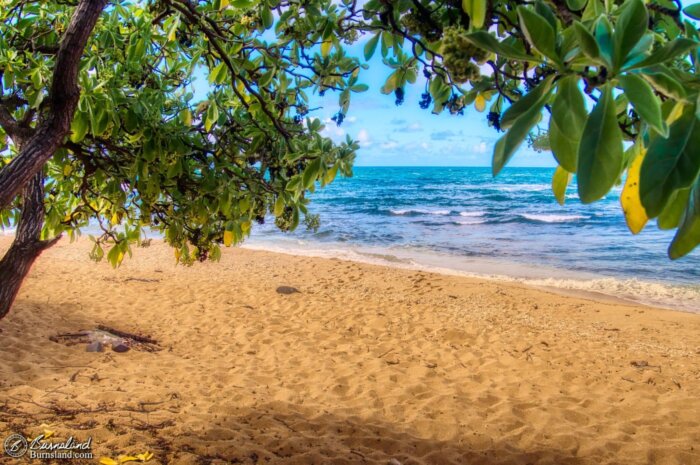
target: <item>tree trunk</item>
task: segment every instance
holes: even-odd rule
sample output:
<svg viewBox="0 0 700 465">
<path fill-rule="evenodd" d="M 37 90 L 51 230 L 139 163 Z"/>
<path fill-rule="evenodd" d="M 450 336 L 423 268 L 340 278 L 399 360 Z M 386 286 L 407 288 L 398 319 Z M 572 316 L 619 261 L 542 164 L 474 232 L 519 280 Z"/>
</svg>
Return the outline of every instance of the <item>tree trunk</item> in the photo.
<svg viewBox="0 0 700 465">
<path fill-rule="evenodd" d="M 0 320 L 8 313 L 18 293 L 22 283 L 35 260 L 42 252 L 57 242 L 61 238 L 59 236 L 51 240 L 39 240 L 44 220 L 44 182 L 43 173 L 39 172 L 29 182 L 24 189 L 22 211 L 14 240 L 9 249 L 0 262 Z"/>
<path fill-rule="evenodd" d="M 87 42 L 102 11 L 107 4 L 107 0 L 80 0 L 75 9 L 68 27 L 62 38 L 56 58 L 51 87 L 49 93 L 49 104 L 47 114 L 39 123 L 32 136 L 25 141 L 19 154 L 7 165 L 0 170 L 0 208 L 6 208 L 30 181 L 35 174 L 40 172 L 45 164 L 60 146 L 70 131 L 70 127 L 79 98 L 78 75 L 80 60 Z"/>
</svg>

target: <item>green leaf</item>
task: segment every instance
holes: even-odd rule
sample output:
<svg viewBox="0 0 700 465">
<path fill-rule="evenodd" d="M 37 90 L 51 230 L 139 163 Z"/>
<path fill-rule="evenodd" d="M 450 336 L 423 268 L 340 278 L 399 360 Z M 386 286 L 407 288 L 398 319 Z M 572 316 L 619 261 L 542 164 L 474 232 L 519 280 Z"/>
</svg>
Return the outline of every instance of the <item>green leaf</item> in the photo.
<svg viewBox="0 0 700 465">
<path fill-rule="evenodd" d="M 494 150 L 492 164 L 492 172 L 495 177 L 510 159 L 532 129 L 541 120 L 541 111 L 550 93 L 546 93 L 539 101 L 533 103 L 528 110 L 520 115 L 513 123 L 510 129 L 497 142 Z"/>
<path fill-rule="evenodd" d="M 697 178 L 691 191 L 683 218 L 669 248 L 668 254 L 671 259 L 677 259 L 686 255 L 694 249 L 700 242 L 700 178 Z"/>
<path fill-rule="evenodd" d="M 476 31 L 466 35 L 465 38 L 470 42 L 478 47 L 496 54 L 504 58 L 513 60 L 539 62 L 537 58 L 519 50 L 503 42 L 499 42 L 493 35 L 485 31 Z"/>
<path fill-rule="evenodd" d="M 392 34 L 388 31 L 384 31 L 381 35 L 381 53 L 383 57 L 386 57 L 390 48 L 392 48 L 394 44 L 394 38 Z"/>
<path fill-rule="evenodd" d="M 279 195 L 276 200 L 274 205 L 273 212 L 276 217 L 278 217 L 282 215 L 284 211 L 285 203 L 283 196 Z"/>
<path fill-rule="evenodd" d="M 653 91 L 652 87 L 643 79 L 637 75 L 633 74 L 627 74 L 619 77 L 621 87 L 637 113 L 650 127 L 654 128 L 657 132 L 665 137 L 668 135 L 668 129 L 663 120 L 660 101 Z"/>
<path fill-rule="evenodd" d="M 579 11 L 583 9 L 587 2 L 587 0 L 566 0 L 567 5 L 570 10 L 575 11 Z"/>
<path fill-rule="evenodd" d="M 654 43 L 654 34 L 649 32 L 644 34 L 640 40 L 628 54 L 622 66 L 623 69 L 630 69 L 642 61 L 647 58 L 649 50 L 650 50 Z"/>
<path fill-rule="evenodd" d="M 606 16 L 600 16 L 594 26 L 594 34 L 601 56 L 607 65 L 613 65 L 614 46 L 612 26 Z"/>
<path fill-rule="evenodd" d="M 311 188 L 314 184 L 319 174 L 321 166 L 321 158 L 317 158 L 309 163 L 304 170 L 302 179 L 303 185 L 306 189 Z"/>
<path fill-rule="evenodd" d="M 380 33 L 377 33 L 365 44 L 364 49 L 364 56 L 366 61 L 369 61 L 375 53 L 380 37 Z"/>
<path fill-rule="evenodd" d="M 645 68 L 661 64 L 673 59 L 678 56 L 686 53 L 693 49 L 697 48 L 699 44 L 693 40 L 685 38 L 678 38 L 665 44 L 643 60 L 625 67 L 626 70 Z"/>
<path fill-rule="evenodd" d="M 213 125 L 217 122 L 219 114 L 218 109 L 216 103 L 212 101 L 210 103 L 206 113 L 205 122 L 205 127 L 206 131 L 210 131 Z"/>
<path fill-rule="evenodd" d="M 572 177 L 571 173 L 560 166 L 557 166 L 552 178 L 552 189 L 554 194 L 557 201 L 560 205 L 564 205 L 566 196 L 566 191 L 569 183 Z"/>
<path fill-rule="evenodd" d="M 554 75 L 551 75 L 544 80 L 534 89 L 514 103 L 504 112 L 501 121 L 501 126 L 503 129 L 507 129 L 512 126 L 516 119 L 526 112 L 546 94 L 550 92 Z"/>
<path fill-rule="evenodd" d="M 222 62 L 214 68 L 209 74 L 208 79 L 210 85 L 215 84 L 221 84 L 226 76 L 226 66 L 224 62 Z"/>
<path fill-rule="evenodd" d="M 324 175 L 323 180 L 323 184 L 325 185 L 329 184 L 334 180 L 337 175 L 338 169 L 339 169 L 339 165 L 340 164 L 336 163 L 329 169 L 328 169 Z"/>
<path fill-rule="evenodd" d="M 479 29 L 483 27 L 485 19 L 487 6 L 487 0 L 462 0 L 462 7 L 464 12 L 469 15 L 471 28 Z"/>
<path fill-rule="evenodd" d="M 694 19 L 699 20 L 700 20 L 700 3 L 695 4 L 685 7 L 682 12 Z"/>
<path fill-rule="evenodd" d="M 275 75 L 276 70 L 273 68 L 271 68 L 259 77 L 257 85 L 258 84 L 259 87 L 266 87 L 272 82 Z"/>
<path fill-rule="evenodd" d="M 263 26 L 266 30 L 271 28 L 274 22 L 274 18 L 272 13 L 270 9 L 266 7 L 262 8 L 261 18 Z"/>
<path fill-rule="evenodd" d="M 537 13 L 523 6 L 519 6 L 517 10 L 519 16 L 520 24 L 527 39 L 534 48 L 544 56 L 557 63 L 561 61 L 555 49 L 556 43 L 555 31 L 546 19 Z"/>
<path fill-rule="evenodd" d="M 619 69 L 629 53 L 637 44 L 646 32 L 648 27 L 648 12 L 642 0 L 626 0 L 621 8 L 621 13 L 616 23 L 614 35 L 614 39 L 615 47 L 613 63 L 615 69 Z"/>
<path fill-rule="evenodd" d="M 700 125 L 695 115 L 695 105 L 686 105 L 681 116 L 670 127 L 669 136 L 665 138 L 658 136 L 652 139 L 641 169 L 640 182 L 640 197 L 649 217 L 654 218 L 662 212 L 674 191 L 688 187 L 692 184 L 700 170 L 700 151 L 696 148 L 700 147 Z"/>
<path fill-rule="evenodd" d="M 581 136 L 588 116 L 583 96 L 579 87 L 579 78 L 575 76 L 568 76 L 558 81 L 557 86 L 558 90 L 553 103 L 549 125 L 549 134 L 550 144 L 554 157 L 563 168 L 572 173 L 576 172 L 578 161 L 578 152 Z"/>
<path fill-rule="evenodd" d="M 535 12 L 544 18 L 550 25 L 553 29 L 556 35 L 558 31 L 558 21 L 551 8 L 544 0 L 535 0 Z"/>
<path fill-rule="evenodd" d="M 667 68 L 660 66 L 653 69 L 645 69 L 643 74 L 640 75 L 645 79 L 659 92 L 676 100 L 685 100 L 686 92 L 683 86 Z"/>
<path fill-rule="evenodd" d="M 588 1 L 582 15 L 582 21 L 592 21 L 599 17 L 600 15 L 605 13 L 605 8 L 601 0 L 588 0 Z"/>
<path fill-rule="evenodd" d="M 666 206 L 657 219 L 657 224 L 659 229 L 666 230 L 674 229 L 679 225 L 689 199 L 690 188 L 683 189 L 679 189 L 672 194 Z"/>
<path fill-rule="evenodd" d="M 181 110 L 179 114 L 179 118 L 181 123 L 186 126 L 190 126 L 192 123 L 192 115 L 189 109 L 185 108 L 186 109 Z"/>
<path fill-rule="evenodd" d="M 589 58 L 596 59 L 600 56 L 600 51 L 597 43 L 593 35 L 580 23 L 576 21 L 574 24 L 574 31 L 579 42 L 579 46 L 585 55 L 587 55 Z"/>
<path fill-rule="evenodd" d="M 89 127 L 89 122 L 86 114 L 76 110 L 74 118 L 71 125 L 71 134 L 70 138 L 73 142 L 77 143 L 83 140 L 88 131 Z"/>
<path fill-rule="evenodd" d="M 622 169 L 623 155 L 622 135 L 618 124 L 611 84 L 606 84 L 602 89 L 602 95 L 589 116 L 583 131 L 579 147 L 577 176 L 579 197 L 583 203 L 590 203 L 601 198 L 607 193 L 617 180 Z"/>
</svg>

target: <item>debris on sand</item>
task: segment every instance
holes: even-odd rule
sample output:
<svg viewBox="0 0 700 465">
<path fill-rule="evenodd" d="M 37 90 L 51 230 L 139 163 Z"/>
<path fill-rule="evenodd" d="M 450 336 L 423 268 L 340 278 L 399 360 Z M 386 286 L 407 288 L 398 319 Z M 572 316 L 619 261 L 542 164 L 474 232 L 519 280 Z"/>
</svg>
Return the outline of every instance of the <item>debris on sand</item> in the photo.
<svg viewBox="0 0 700 465">
<path fill-rule="evenodd" d="M 297 288 L 289 286 L 278 286 L 276 290 L 277 293 L 285 295 L 288 295 L 296 293 L 300 293 L 300 292 Z"/>
<path fill-rule="evenodd" d="M 52 336 L 49 339 L 55 342 L 64 344 L 70 346 L 78 344 L 87 344 L 86 352 L 102 352 L 106 346 L 111 347 L 114 352 L 123 353 L 132 349 L 142 351 L 155 352 L 160 350 L 157 341 L 149 337 L 118 330 L 102 325 L 98 325 L 94 330 L 82 330 L 76 333 L 65 333 Z"/>
</svg>

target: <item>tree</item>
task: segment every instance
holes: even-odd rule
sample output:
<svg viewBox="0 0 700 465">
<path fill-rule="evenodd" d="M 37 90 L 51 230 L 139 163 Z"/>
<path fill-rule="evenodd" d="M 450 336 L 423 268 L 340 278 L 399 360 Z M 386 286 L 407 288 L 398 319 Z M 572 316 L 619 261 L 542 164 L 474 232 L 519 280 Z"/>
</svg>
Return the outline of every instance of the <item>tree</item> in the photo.
<svg viewBox="0 0 700 465">
<path fill-rule="evenodd" d="M 660 228 L 678 228 L 669 253 L 674 258 L 690 252 L 700 240 L 700 155 L 691 149 L 698 136 L 696 106 L 700 82 L 696 75 L 698 29 L 681 14 L 681 5 L 663 0 L 646 6 L 641 0 L 461 1 L 381 0 L 333 2 L 329 0 L 213 0 L 156 0 L 141 2 L 0 0 L 0 221 L 18 226 L 14 242 L 0 263 L 0 318 L 7 313 L 22 281 L 36 257 L 66 232 L 72 239 L 90 220 L 98 223 L 103 233 L 95 238 L 91 257 L 118 265 L 148 227 L 161 232 L 181 263 L 220 257 L 220 246 L 238 243 L 270 212 L 281 229 L 296 229 L 302 215 L 311 227 L 317 220 L 307 212 L 307 192 L 332 181 L 338 173 L 350 175 L 357 144 L 349 139 L 339 145 L 321 136 L 322 125 L 310 109 L 309 93 L 338 92 L 338 125 L 348 112 L 352 93 L 366 91 L 361 72 L 378 48 L 391 72 L 381 89 L 401 104 L 407 84 L 425 84 L 420 107 L 455 113 L 472 104 L 482 112 L 490 101 L 489 122 L 498 130 L 507 130 L 495 147 L 493 166 L 496 175 L 548 113 L 546 136 L 537 143 L 551 149 L 559 164 L 552 183 L 556 196 L 563 203 L 563 190 L 576 172 L 581 200 L 591 203 L 604 195 L 627 174 L 621 202 L 631 230 L 638 233 L 649 218 L 657 218 Z M 348 45 L 364 41 L 364 57 L 347 56 Z M 208 94 L 195 93 L 192 83 L 197 78 L 208 80 Z M 690 19 L 700 16 L 697 6 L 684 10 Z"/>
</svg>

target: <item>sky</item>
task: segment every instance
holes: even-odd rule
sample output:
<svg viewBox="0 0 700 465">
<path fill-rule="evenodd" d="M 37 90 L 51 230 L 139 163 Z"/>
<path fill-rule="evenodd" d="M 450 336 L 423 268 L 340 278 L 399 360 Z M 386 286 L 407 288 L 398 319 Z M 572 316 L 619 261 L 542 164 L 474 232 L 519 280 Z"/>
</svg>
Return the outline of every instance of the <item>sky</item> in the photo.
<svg viewBox="0 0 700 465">
<path fill-rule="evenodd" d="M 322 134 L 338 142 L 345 141 L 347 134 L 360 143 L 355 166 L 469 166 L 490 167 L 493 148 L 501 134 L 487 125 L 486 112 L 480 114 L 472 107 L 464 108 L 464 115 L 450 115 L 448 110 L 437 116 L 431 113 L 432 106 L 425 110 L 419 108 L 420 95 L 425 91 L 425 79 L 420 68 L 418 82 L 405 88 L 405 102 L 400 106 L 396 106 L 394 94 L 384 95 L 379 90 L 392 70 L 382 63 L 380 49 L 370 61 L 368 70 L 361 70 L 358 83 L 369 84 L 369 90 L 362 93 L 352 93 L 350 109 L 340 127 L 330 118 L 339 111 L 338 92 L 327 91 L 324 96 L 310 95 L 309 108 L 318 108 L 307 116 L 321 119 L 325 126 Z M 555 167 L 556 163 L 550 153 L 537 153 L 524 143 L 507 166 Z M 346 48 L 348 55 L 360 57 L 364 64 L 363 50 L 367 37 Z M 195 78 L 194 91 L 204 99 L 208 86 L 206 77 L 202 74 Z"/>
<path fill-rule="evenodd" d="M 308 115 L 320 119 L 326 124 L 322 134 L 338 142 L 343 141 L 349 135 L 360 143 L 355 166 L 467 166 L 490 167 L 494 145 L 502 134 L 487 125 L 486 112 L 480 114 L 472 106 L 465 108 L 463 115 L 451 115 L 446 111 L 439 115 L 432 114 L 430 109 L 420 110 L 418 103 L 425 87 L 425 80 L 420 71 L 417 84 L 407 86 L 403 105 L 396 107 L 394 95 L 383 95 L 379 90 L 391 71 L 382 62 L 379 48 L 369 63 L 369 69 L 361 71 L 359 83 L 369 84 L 369 91 L 358 94 L 353 92 L 350 108 L 341 126 L 330 119 L 339 110 L 338 93 L 328 91 L 324 96 L 312 95 L 309 108 L 321 107 Z M 557 167 L 551 152 L 540 153 L 532 149 L 524 142 L 505 168 L 512 167 Z M 363 57 L 363 47 L 370 36 L 366 36 L 351 46 L 345 46 L 348 56 Z M 684 6 L 695 4 L 698 0 L 683 1 Z M 268 39 L 275 40 L 273 34 Z"/>
<path fill-rule="evenodd" d="M 439 115 L 432 114 L 431 109 L 423 110 L 419 108 L 420 95 L 424 92 L 424 79 L 421 73 L 417 83 L 406 88 L 405 103 L 396 107 L 394 95 L 382 95 L 379 89 L 392 71 L 381 62 L 381 54 L 378 49 L 369 64 L 369 69 L 361 71 L 359 81 L 368 84 L 370 89 L 362 94 L 353 93 L 349 111 L 341 127 L 330 119 L 338 110 L 338 93 L 328 92 L 322 97 L 314 96 L 309 107 L 323 107 L 310 115 L 320 118 L 326 124 L 323 134 L 337 141 L 344 140 L 347 134 L 360 143 L 355 166 L 475 166 L 490 167 L 493 148 L 501 134 L 487 125 L 486 112 L 480 114 L 472 106 L 464 109 L 464 115 L 451 115 L 446 111 Z M 537 153 L 524 143 L 507 166 L 555 167 L 556 163 L 550 153 Z M 348 55 L 362 57 L 363 40 L 348 49 Z"/>
</svg>

